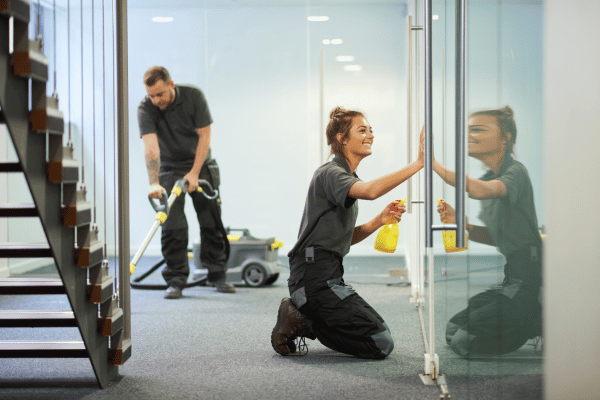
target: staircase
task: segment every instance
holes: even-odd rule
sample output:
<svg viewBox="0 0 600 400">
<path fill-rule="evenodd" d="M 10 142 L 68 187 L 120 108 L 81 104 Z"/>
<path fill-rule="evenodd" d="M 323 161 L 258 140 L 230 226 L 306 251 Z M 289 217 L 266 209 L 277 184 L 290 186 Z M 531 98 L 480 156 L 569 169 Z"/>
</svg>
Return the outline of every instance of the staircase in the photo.
<svg viewBox="0 0 600 400">
<path fill-rule="evenodd" d="M 98 239 L 98 229 L 91 222 L 92 207 L 85 199 L 85 189 L 79 182 L 79 165 L 73 158 L 73 145 L 63 146 L 64 123 L 56 98 L 47 97 L 48 64 L 42 52 L 40 40 L 29 41 L 28 28 L 30 15 L 29 0 L 0 0 L 0 123 L 5 125 L 10 134 L 19 162 L 0 163 L 0 173 L 23 174 L 31 193 L 34 204 L 0 204 L 0 218 L 39 217 L 48 243 L 0 243 L 0 258 L 20 258 L 53 257 L 61 279 L 19 278 L 0 278 L 0 296 L 7 295 L 41 296 L 51 294 L 66 294 L 72 310 L 60 311 L 12 311 L 0 310 L 0 328 L 12 328 L 27 327 L 43 329 L 58 327 L 78 327 L 82 341 L 33 342 L 29 341 L 0 341 L 0 358 L 89 358 L 100 387 L 104 387 L 118 375 L 118 365 L 122 365 L 131 355 L 131 341 L 123 335 L 124 315 L 114 296 L 113 279 L 109 274 L 102 243 Z M 9 54 L 9 20 L 13 18 L 13 54 Z M 31 111 L 27 104 L 31 94 Z"/>
</svg>

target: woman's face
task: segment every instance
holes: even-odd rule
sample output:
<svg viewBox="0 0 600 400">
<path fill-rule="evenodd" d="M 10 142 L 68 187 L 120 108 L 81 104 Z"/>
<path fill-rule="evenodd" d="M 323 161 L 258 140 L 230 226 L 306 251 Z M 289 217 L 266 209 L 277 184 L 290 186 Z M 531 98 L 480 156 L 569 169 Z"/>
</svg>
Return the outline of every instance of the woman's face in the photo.
<svg viewBox="0 0 600 400">
<path fill-rule="evenodd" d="M 364 158 L 372 153 L 371 147 L 373 143 L 374 137 L 371 127 L 363 116 L 357 116 L 352 119 L 352 123 L 350 128 L 348 137 L 342 141 L 346 155 L 346 156 L 355 155 Z"/>
<path fill-rule="evenodd" d="M 502 137 L 501 130 L 497 122 L 497 118 L 493 116 L 481 115 L 469 117 L 468 150 L 469 156 L 477 158 L 498 153 L 504 153 L 505 143 L 505 139 Z"/>
</svg>

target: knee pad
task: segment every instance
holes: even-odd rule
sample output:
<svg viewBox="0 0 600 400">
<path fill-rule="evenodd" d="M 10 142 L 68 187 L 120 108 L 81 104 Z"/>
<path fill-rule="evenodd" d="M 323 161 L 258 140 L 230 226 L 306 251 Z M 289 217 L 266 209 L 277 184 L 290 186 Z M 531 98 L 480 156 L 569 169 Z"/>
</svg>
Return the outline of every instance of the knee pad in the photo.
<svg viewBox="0 0 600 400">
<path fill-rule="evenodd" d="M 456 333 L 459 330 L 459 326 L 451 322 L 447 322 L 446 328 L 445 335 L 446 343 L 450 345 L 453 338 Z"/>
<path fill-rule="evenodd" d="M 374 341 L 377 348 L 379 349 L 380 353 L 377 358 L 384 358 L 388 356 L 392 352 L 394 347 L 394 343 L 390 331 L 386 328 L 387 329 L 372 336 L 373 341 Z"/>
<path fill-rule="evenodd" d="M 476 339 L 476 336 L 469 334 L 466 330 L 458 329 L 451 339 L 450 345 L 452 350 L 458 355 L 462 357 L 468 357 L 470 352 L 469 351 L 469 347 L 472 341 Z"/>
</svg>

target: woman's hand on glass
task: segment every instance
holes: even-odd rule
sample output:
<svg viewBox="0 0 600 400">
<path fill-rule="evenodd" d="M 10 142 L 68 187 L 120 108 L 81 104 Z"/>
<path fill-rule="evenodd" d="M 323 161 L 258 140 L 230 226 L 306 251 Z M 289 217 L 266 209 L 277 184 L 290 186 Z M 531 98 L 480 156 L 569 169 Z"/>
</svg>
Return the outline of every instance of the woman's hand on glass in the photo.
<svg viewBox="0 0 600 400">
<path fill-rule="evenodd" d="M 424 165 L 424 138 L 425 134 L 424 125 L 423 127 L 420 134 L 420 136 L 419 149 L 417 161 L 421 164 L 419 165 Z"/>
</svg>

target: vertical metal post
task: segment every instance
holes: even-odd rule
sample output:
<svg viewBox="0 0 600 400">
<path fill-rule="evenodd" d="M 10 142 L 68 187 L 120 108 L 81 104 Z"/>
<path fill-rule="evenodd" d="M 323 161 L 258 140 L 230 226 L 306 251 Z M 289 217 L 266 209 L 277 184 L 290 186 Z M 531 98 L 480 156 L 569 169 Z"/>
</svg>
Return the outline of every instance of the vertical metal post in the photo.
<svg viewBox="0 0 600 400">
<path fill-rule="evenodd" d="M 456 247 L 465 247 L 465 191 L 466 187 L 465 170 L 465 76 L 466 32 L 466 0 L 456 0 L 456 109 L 456 168 L 456 182 L 455 186 L 456 202 Z"/>
<path fill-rule="evenodd" d="M 409 165 L 412 161 L 412 82 L 412 19 L 409 14 L 407 17 L 407 162 Z M 407 204 L 407 213 L 412 213 L 413 189 L 413 180 L 411 177 L 408 181 L 407 194 L 408 199 Z"/>
<path fill-rule="evenodd" d="M 130 256 L 129 225 L 129 173 L 128 124 L 128 59 L 127 36 L 127 0 L 116 0 L 116 15 L 117 21 L 116 25 L 117 37 L 116 41 L 117 55 L 117 101 L 118 137 L 117 141 L 118 151 L 118 185 L 120 189 L 118 196 L 119 254 L 119 292 L 120 306 L 123 310 L 124 319 L 123 341 L 131 339 L 130 282 L 129 260 Z"/>
<path fill-rule="evenodd" d="M 421 237 L 420 222 L 420 213 L 421 209 L 418 205 L 424 202 L 420 198 L 420 177 L 418 175 L 411 177 L 408 181 L 407 196 L 408 200 L 407 204 L 407 212 L 413 214 L 411 222 L 411 247 L 408 260 L 411 286 L 411 300 L 419 304 L 423 304 L 424 282 L 424 270 L 423 259 L 420 246 Z M 415 61 L 419 60 L 413 56 L 413 35 L 413 31 L 423 30 L 423 26 L 412 26 L 413 17 L 409 14 L 407 17 L 407 162 L 409 163 L 413 161 L 414 142 L 413 138 L 414 134 L 412 117 L 413 113 L 413 89 L 414 83 L 413 70 Z M 417 194 L 415 199 L 415 184 Z"/>
<path fill-rule="evenodd" d="M 434 271 L 433 248 L 432 210 L 433 198 L 432 188 L 433 159 L 432 126 L 433 119 L 432 114 L 432 0 L 424 0 L 424 75 L 424 85 L 425 93 L 424 116 L 425 136 L 424 140 L 425 154 L 424 164 L 425 174 L 425 212 L 426 234 L 425 240 L 427 252 L 428 273 L 429 311 L 429 353 L 425 358 L 425 372 L 435 377 L 438 371 L 438 366 L 435 360 L 435 330 L 434 307 Z"/>
<path fill-rule="evenodd" d="M 326 158 L 324 155 L 324 120 L 324 50 L 320 48 L 320 125 L 319 136 L 321 160 L 321 165 L 324 164 Z"/>
<path fill-rule="evenodd" d="M 424 0 L 424 65 L 424 87 L 425 93 L 424 116 L 425 138 L 424 142 L 425 152 L 424 166 L 425 180 L 425 221 L 426 227 L 425 248 L 431 248 L 433 244 L 432 213 L 433 196 L 432 189 L 433 156 L 432 133 L 432 30 L 432 0 Z M 430 265 L 433 261 L 429 260 Z"/>
</svg>

